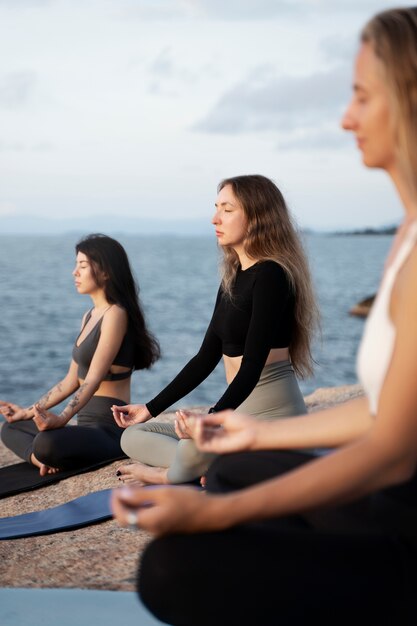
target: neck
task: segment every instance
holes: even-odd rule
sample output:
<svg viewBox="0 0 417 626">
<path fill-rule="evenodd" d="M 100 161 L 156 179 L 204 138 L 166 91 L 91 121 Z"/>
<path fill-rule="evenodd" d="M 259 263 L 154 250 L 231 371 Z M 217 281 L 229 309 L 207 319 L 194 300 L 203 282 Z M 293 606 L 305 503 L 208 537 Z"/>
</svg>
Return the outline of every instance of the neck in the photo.
<svg viewBox="0 0 417 626">
<path fill-rule="evenodd" d="M 394 168 L 388 172 L 396 188 L 402 204 L 405 214 L 405 222 L 417 219 L 417 205 L 415 192 L 404 174 L 399 171 L 398 168 Z"/>
<path fill-rule="evenodd" d="M 101 291 L 91 294 L 90 294 L 94 307 L 97 311 L 103 310 L 109 306 L 109 302 L 106 299 L 104 293 L 100 290 Z"/>
<path fill-rule="evenodd" d="M 242 270 L 246 270 L 257 262 L 257 260 L 250 257 L 246 254 L 243 248 L 244 247 L 236 247 L 234 249 L 239 258 L 239 260 Z"/>
</svg>

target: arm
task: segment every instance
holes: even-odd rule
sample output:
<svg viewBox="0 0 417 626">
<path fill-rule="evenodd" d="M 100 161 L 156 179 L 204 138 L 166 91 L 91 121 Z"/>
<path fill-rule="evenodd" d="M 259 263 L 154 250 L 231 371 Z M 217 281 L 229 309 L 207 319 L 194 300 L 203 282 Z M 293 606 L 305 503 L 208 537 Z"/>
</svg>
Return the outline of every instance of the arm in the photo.
<svg viewBox="0 0 417 626">
<path fill-rule="evenodd" d="M 7 421 L 11 422 L 23 420 L 31 420 L 36 414 L 35 406 L 39 406 L 42 410 L 46 410 L 58 404 L 74 392 L 78 388 L 77 365 L 72 359 L 68 372 L 65 377 L 47 392 L 32 406 L 24 408 L 8 403 L 2 403 L 2 407 L 0 407 L 0 411 L 5 417 Z"/>
<path fill-rule="evenodd" d="M 375 422 L 369 411 L 367 398 L 361 397 L 329 409 L 311 414 L 266 422 L 227 411 L 198 418 L 194 418 L 183 412 L 184 418 L 190 425 L 193 436 L 197 445 L 202 451 L 220 454 L 245 450 L 314 448 L 318 447 L 333 448 L 345 445 L 366 434 Z"/>
<path fill-rule="evenodd" d="M 209 325 L 205 336 L 198 353 L 191 359 L 169 385 L 154 398 L 146 404 L 146 406 L 151 416 L 155 417 L 167 408 L 189 393 L 205 380 L 214 369 L 220 360 L 222 353 L 222 347 L 220 339 L 213 330 L 211 321 Z M 220 300 L 220 288 L 216 300 L 215 310 Z"/>
<path fill-rule="evenodd" d="M 396 317 L 395 322 L 397 333 L 394 351 L 379 400 L 378 414 L 370 430 L 361 438 L 328 456 L 316 460 L 281 477 L 229 495 L 201 497 L 198 493 L 183 490 L 177 497 L 172 489 L 159 494 L 143 490 L 127 497 L 139 504 L 147 502 L 154 506 L 139 510 L 137 519 L 143 527 L 159 534 L 171 532 L 195 532 L 224 528 L 249 521 L 303 512 L 318 507 L 335 505 L 362 497 L 376 490 L 406 481 L 413 475 L 417 462 L 417 389 L 415 382 L 417 375 L 417 293 L 414 288 L 417 278 L 417 251 L 414 251 L 405 269 L 408 280 L 403 279 L 396 295 Z M 178 513 L 173 516 L 174 502 Z"/>
<path fill-rule="evenodd" d="M 127 329 L 127 315 L 125 311 L 117 306 L 113 306 L 106 313 L 102 319 L 100 338 L 85 379 L 80 385 L 70 401 L 59 416 L 48 414 L 37 404 L 35 408 L 36 422 L 39 429 L 49 428 L 50 424 L 47 422 L 54 421 L 54 427 L 63 426 L 87 403 L 97 390 L 108 372 L 119 349 Z"/>
<path fill-rule="evenodd" d="M 276 326 L 281 323 L 291 292 L 290 285 L 283 269 L 277 264 L 272 262 L 263 264 L 259 267 L 253 289 L 252 302 L 252 311 L 241 363 L 239 370 L 223 395 L 216 404 L 214 408 L 216 412 L 226 409 L 235 409 L 249 396 L 258 382 L 272 345 L 272 339 Z"/>
</svg>

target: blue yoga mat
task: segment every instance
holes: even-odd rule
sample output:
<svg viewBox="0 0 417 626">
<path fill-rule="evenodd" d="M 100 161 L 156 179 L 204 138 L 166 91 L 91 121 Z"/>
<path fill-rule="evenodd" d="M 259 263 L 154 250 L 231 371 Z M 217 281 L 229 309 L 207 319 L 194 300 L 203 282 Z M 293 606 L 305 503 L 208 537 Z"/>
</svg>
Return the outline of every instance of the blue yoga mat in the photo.
<svg viewBox="0 0 417 626">
<path fill-rule="evenodd" d="M 71 530 L 105 521 L 112 518 L 110 507 L 110 497 L 111 489 L 106 489 L 88 494 L 61 505 L 40 511 L 0 519 L 0 539 L 4 540 L 35 536 Z"/>
<path fill-rule="evenodd" d="M 118 624 L 122 626 L 162 626 L 162 623 L 151 615 L 140 601 L 136 593 L 132 592 L 70 589 L 28 589 L 2 588 L 0 592 L 0 626 L 96 626 L 114 626 Z"/>
</svg>

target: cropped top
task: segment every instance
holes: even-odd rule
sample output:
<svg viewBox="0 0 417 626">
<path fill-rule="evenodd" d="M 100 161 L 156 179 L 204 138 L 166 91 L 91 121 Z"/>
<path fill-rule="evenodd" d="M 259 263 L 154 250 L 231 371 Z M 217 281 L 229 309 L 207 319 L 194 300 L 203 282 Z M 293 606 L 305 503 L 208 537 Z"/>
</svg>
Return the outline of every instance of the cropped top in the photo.
<svg viewBox="0 0 417 626">
<path fill-rule="evenodd" d="M 259 262 L 245 270 L 238 270 L 232 292 L 232 298 L 228 297 L 220 287 L 218 292 L 213 315 L 198 353 L 190 360 L 176 377 L 168 386 L 146 405 L 151 415 L 156 416 L 198 386 L 214 369 L 224 354 L 231 357 L 242 356 L 242 362 L 237 374 L 213 409 L 217 411 L 236 408 L 247 398 L 256 385 L 271 349 L 288 347 L 292 336 L 295 297 L 289 280 L 284 269 L 275 262 L 267 260 Z"/>
<path fill-rule="evenodd" d="M 86 378 L 89 368 L 98 344 L 101 332 L 101 326 L 104 315 L 101 317 L 93 328 L 81 343 L 77 345 L 78 338 L 91 317 L 92 308 L 87 314 L 84 324 L 75 342 L 72 353 L 73 360 L 78 364 L 78 377 L 82 379 Z M 112 373 L 110 372 L 102 379 L 108 381 L 116 381 L 125 379 L 130 377 L 134 368 L 134 347 L 133 342 L 129 340 L 129 330 L 124 337 L 119 350 L 112 364 L 131 368 L 127 372 Z"/>
<path fill-rule="evenodd" d="M 417 240 L 417 223 L 415 222 L 409 226 L 404 239 L 392 262 L 385 272 L 376 298 L 366 324 L 362 340 L 359 348 L 357 360 L 357 369 L 358 377 L 367 395 L 371 414 L 376 415 L 378 407 L 379 397 L 391 359 L 395 344 L 396 330 L 389 316 L 389 311 L 391 295 L 397 274 L 408 257 Z"/>
</svg>

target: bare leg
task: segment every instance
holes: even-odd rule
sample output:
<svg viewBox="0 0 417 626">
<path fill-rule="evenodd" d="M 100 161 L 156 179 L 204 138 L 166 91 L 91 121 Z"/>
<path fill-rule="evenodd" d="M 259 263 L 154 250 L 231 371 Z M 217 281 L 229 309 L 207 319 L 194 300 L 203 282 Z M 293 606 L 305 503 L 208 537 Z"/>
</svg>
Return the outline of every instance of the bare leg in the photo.
<svg viewBox="0 0 417 626">
<path fill-rule="evenodd" d="M 45 476 L 49 474 L 54 474 L 60 471 L 60 470 L 61 469 L 48 466 L 42 463 L 37 459 L 33 453 L 32 452 L 30 459 L 32 464 L 40 468 L 40 474 L 41 476 Z"/>
<path fill-rule="evenodd" d="M 138 462 L 120 466 L 116 474 L 122 482 L 127 483 L 158 484 L 170 484 L 167 476 L 168 470 L 167 468 L 159 467 L 154 467 Z"/>
</svg>

